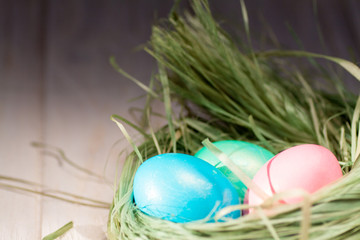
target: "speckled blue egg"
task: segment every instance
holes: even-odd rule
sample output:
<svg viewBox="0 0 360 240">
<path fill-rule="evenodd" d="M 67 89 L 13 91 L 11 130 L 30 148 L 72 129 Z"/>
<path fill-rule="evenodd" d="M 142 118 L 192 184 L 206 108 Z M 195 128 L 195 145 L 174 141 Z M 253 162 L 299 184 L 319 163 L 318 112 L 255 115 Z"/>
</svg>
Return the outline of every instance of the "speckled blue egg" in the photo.
<svg viewBox="0 0 360 240">
<path fill-rule="evenodd" d="M 225 140 L 212 143 L 228 156 L 248 177 L 253 178 L 259 169 L 269 160 L 275 155 L 266 149 L 254 144 L 248 142 L 235 140 Z M 238 178 L 232 171 L 222 164 L 218 158 L 209 150 L 205 147 L 202 147 L 195 155 L 195 156 L 208 162 L 220 170 L 232 183 L 235 187 L 241 199 L 244 199 L 247 188 Z"/>
<path fill-rule="evenodd" d="M 153 157 L 144 162 L 138 169 L 135 175 L 133 189 L 135 204 L 140 210 L 148 215 L 175 222 L 184 223 L 213 217 L 217 211 L 231 205 L 237 205 L 240 203 L 239 196 L 229 180 L 217 169 L 213 166 L 205 161 L 190 155 L 177 153 L 165 153 Z M 234 211 L 225 216 L 227 218 L 238 218 L 240 215 L 240 211 Z"/>
</svg>

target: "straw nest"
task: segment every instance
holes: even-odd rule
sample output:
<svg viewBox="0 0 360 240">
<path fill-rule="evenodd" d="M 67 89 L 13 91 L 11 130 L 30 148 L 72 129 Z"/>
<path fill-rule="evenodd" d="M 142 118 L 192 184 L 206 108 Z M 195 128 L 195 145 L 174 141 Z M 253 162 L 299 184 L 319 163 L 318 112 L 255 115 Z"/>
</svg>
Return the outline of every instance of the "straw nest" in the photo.
<svg viewBox="0 0 360 240">
<path fill-rule="evenodd" d="M 150 126 L 147 131 L 128 122 L 144 136 L 144 143 L 135 147 L 119 120 L 125 120 L 115 114 L 113 117 L 134 147 L 134 152 L 127 156 L 109 215 L 108 230 L 108 239 L 318 239 L 360 239 L 360 168 L 358 167 L 360 151 L 360 98 L 346 89 L 338 75 L 339 69 L 344 69 L 356 79 L 360 80 L 360 71 L 357 66 L 345 60 L 306 52 L 278 50 L 255 52 L 251 47 L 251 38 L 248 30 L 246 8 L 242 6 L 247 44 L 236 42 L 229 36 L 213 18 L 206 1 L 193 1 L 192 6 L 193 12 L 180 15 L 172 11 L 168 19 L 153 27 L 152 37 L 146 50 L 158 61 L 159 70 L 149 87 L 135 81 L 148 92 L 148 101 L 144 113 L 147 118 L 158 114 L 151 109 L 151 100 L 155 98 L 164 101 L 168 125 L 154 132 Z M 176 223 L 147 216 L 137 209 L 133 202 L 132 183 L 136 171 L 142 162 L 152 156 L 166 152 L 178 152 L 193 154 L 202 146 L 202 141 L 207 138 L 213 141 L 228 139 L 237 139 L 255 143 L 275 152 L 279 152 L 291 146 L 304 143 L 313 143 L 325 146 L 336 155 L 345 175 L 338 181 L 309 196 L 305 196 L 302 202 L 292 205 L 276 204 L 284 195 L 276 195 L 255 209 L 253 213 L 228 222 L 205 223 L 200 221 L 183 224 Z M 301 68 L 290 61 L 289 57 L 296 57 L 307 63 L 305 68 Z M 323 83 L 322 87 L 316 87 L 314 79 L 322 79 Z M 171 108 L 176 102 L 177 106 L 177 115 Z M 327 60 L 325 64 L 316 62 L 320 58 Z M 240 205 L 239 208 L 244 209 L 254 206 Z M 117 68 L 122 73 L 126 75 L 121 69 Z"/>
</svg>

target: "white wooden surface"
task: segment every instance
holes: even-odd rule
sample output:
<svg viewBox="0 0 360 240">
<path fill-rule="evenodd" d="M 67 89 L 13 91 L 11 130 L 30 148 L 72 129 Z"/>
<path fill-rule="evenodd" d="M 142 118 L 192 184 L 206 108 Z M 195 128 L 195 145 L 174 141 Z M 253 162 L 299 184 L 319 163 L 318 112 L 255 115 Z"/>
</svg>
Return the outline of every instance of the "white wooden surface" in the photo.
<svg viewBox="0 0 360 240">
<path fill-rule="evenodd" d="M 133 98 L 143 94 L 142 90 L 132 83 L 117 74 L 108 64 L 109 57 L 114 54 L 121 66 L 131 74 L 146 83 L 155 66 L 150 57 L 143 53 L 135 52 L 133 48 L 145 42 L 149 37 L 154 16 L 165 17 L 171 7 L 172 1 L 97 1 L 79 0 L 49 1 L 43 0 L 25 1 L 0 0 L 0 175 L 14 177 L 46 185 L 46 188 L 36 187 L 32 189 L 40 191 L 60 190 L 111 203 L 114 189 L 112 183 L 119 169 L 117 163 L 119 150 L 129 146 L 124 140 L 112 148 L 113 144 L 122 137 L 121 133 L 110 119 L 110 115 L 115 113 L 134 120 L 127 110 L 131 107 L 143 107 L 143 101 L 128 102 Z M 40 239 L 70 221 L 74 221 L 74 228 L 60 239 L 105 239 L 108 210 L 81 206 L 38 195 L 16 191 L 0 186 L 0 240 L 16 239 Z M 329 1 L 329 14 L 322 14 L 321 23 L 331 25 L 325 35 L 335 55 L 345 57 L 348 53 L 345 48 L 359 49 L 358 19 L 358 1 L 349 0 L 341 12 L 340 1 Z M 260 2 L 267 19 L 271 19 L 277 33 L 286 31 L 285 18 L 296 18 L 292 23 L 302 35 L 301 39 L 310 50 L 321 49 L 314 42 L 314 25 L 301 21 L 301 16 L 310 16 L 312 1 L 292 6 L 281 7 L 285 1 L 276 1 L 270 5 L 262 1 L 248 1 L 249 15 L 256 19 Z M 34 141 L 39 141 L 61 148 L 72 161 L 99 174 L 103 173 L 106 165 L 105 175 L 110 182 L 96 181 L 90 176 L 74 169 L 66 163 L 59 164 L 55 157 L 29 145 Z M 238 1 L 221 2 L 213 1 L 214 8 L 222 18 L 227 18 L 234 22 L 241 20 Z M 14 184 L 16 183 L 0 179 L 0 184 Z M 286 32 L 285 37 L 291 45 L 293 41 Z M 18 182 L 17 186 L 30 187 Z M 154 122 L 155 127 L 162 123 Z M 254 26 L 260 28 L 258 21 Z M 355 57 L 360 55 L 355 50 Z M 307 32 L 311 27 L 313 32 Z"/>
<path fill-rule="evenodd" d="M 21 177 L 30 181 L 42 182 L 43 157 L 29 145 L 31 140 L 43 140 L 43 113 L 42 108 L 41 69 L 37 47 L 38 38 L 29 32 L 38 30 L 38 18 L 29 16 L 37 13 L 20 11 L 24 18 L 15 19 L 13 12 L 8 10 L 10 4 L 1 2 L 0 12 L 1 20 L 1 39 L 0 92 L 0 174 L 4 175 Z M 0 239 L 39 239 L 42 233 L 40 227 L 42 215 L 41 197 L 37 195 L 21 194 L 0 188 Z M 17 29 L 13 27 L 26 18 L 33 20 L 26 23 L 26 30 Z M 4 19 L 14 19 L 12 22 Z"/>
<path fill-rule="evenodd" d="M 46 185 L 45 188 L 30 186 L 0 179 L 0 184 L 11 184 L 49 193 L 53 190 L 63 191 L 111 203 L 114 192 L 115 175 L 119 170 L 119 161 L 123 160 L 124 155 L 119 159 L 117 155 L 121 149 L 128 148 L 128 144 L 123 140 L 113 148 L 114 143 L 123 138 L 121 132 L 110 119 L 111 114 L 118 114 L 132 120 L 137 120 L 127 112 L 132 107 L 143 107 L 144 100 L 129 101 L 145 93 L 130 81 L 118 75 L 109 64 L 109 57 L 114 55 L 121 66 L 134 76 L 146 83 L 155 67 L 154 62 L 143 52 L 135 52 L 134 48 L 148 40 L 151 30 L 150 25 L 154 17 L 154 12 L 144 8 L 138 8 L 126 2 L 110 3 L 91 3 L 87 1 L 0 1 L 0 175 L 18 178 Z M 61 239 L 106 239 L 106 227 L 109 210 L 77 205 L 38 195 L 0 187 L 0 239 L 40 239 L 70 221 L 74 222 L 74 228 Z M 71 167 L 65 163 L 60 164 L 55 157 L 30 145 L 34 141 L 43 142 L 61 148 L 73 162 L 100 175 L 104 173 L 109 182 L 100 181 Z M 160 8 L 160 1 L 154 1 L 151 5 L 153 9 Z M 168 12 L 171 3 L 163 7 L 163 12 Z"/>
</svg>

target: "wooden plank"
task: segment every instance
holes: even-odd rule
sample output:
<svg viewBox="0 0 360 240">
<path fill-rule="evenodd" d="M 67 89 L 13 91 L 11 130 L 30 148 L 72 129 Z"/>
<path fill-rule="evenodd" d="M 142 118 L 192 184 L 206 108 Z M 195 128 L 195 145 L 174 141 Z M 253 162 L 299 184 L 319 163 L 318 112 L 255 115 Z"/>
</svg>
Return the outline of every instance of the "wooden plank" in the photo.
<svg viewBox="0 0 360 240">
<path fill-rule="evenodd" d="M 114 54 L 120 66 L 137 78 L 146 83 L 155 67 L 154 61 L 143 52 L 134 52 L 134 48 L 146 42 L 149 38 L 155 9 L 160 8 L 166 15 L 172 3 L 168 3 L 168 10 L 162 1 L 142 2 L 146 8 L 124 1 L 116 1 L 92 2 L 84 1 L 64 1 L 60 2 L 52 1 L 49 7 L 48 34 L 47 40 L 48 47 L 46 75 L 46 106 L 45 141 L 50 144 L 62 148 L 71 160 L 77 164 L 98 173 L 102 174 L 111 146 L 118 140 L 123 138 L 121 132 L 110 119 L 111 114 L 118 114 L 136 121 L 128 111 L 131 106 L 141 108 L 145 105 L 143 99 L 132 102 L 128 101 L 145 93 L 138 86 L 116 73 L 109 64 L 109 58 Z M 124 140 L 112 150 L 106 173 L 109 183 L 102 183 L 95 180 L 90 176 L 82 173 L 65 164 L 60 167 L 57 161 L 51 156 L 45 156 L 44 167 L 44 183 L 56 189 L 108 202 L 112 202 L 114 177 L 119 169 L 117 165 L 117 154 L 124 148 L 130 148 Z M 95 209 L 57 201 L 52 199 L 44 199 L 43 203 L 42 232 L 43 236 L 63 225 L 69 221 L 73 221 L 75 227 L 63 239 L 100 239 L 99 234 L 105 237 L 106 226 L 109 209 Z M 136 137 L 134 131 L 128 130 Z"/>
<path fill-rule="evenodd" d="M 39 36 L 40 9 L 34 4 L 11 1 L 1 1 L 0 6 L 0 175 L 4 175 L 41 183 L 42 159 L 35 149 L 30 146 L 31 141 L 42 139 L 42 87 Z M 0 203 L 1 207 L 0 222 L 0 239 L 40 239 L 41 205 L 41 197 L 37 195 L 27 194 L 0 187 Z M 14 182 L 1 179 L 0 184 L 12 184 Z"/>
</svg>

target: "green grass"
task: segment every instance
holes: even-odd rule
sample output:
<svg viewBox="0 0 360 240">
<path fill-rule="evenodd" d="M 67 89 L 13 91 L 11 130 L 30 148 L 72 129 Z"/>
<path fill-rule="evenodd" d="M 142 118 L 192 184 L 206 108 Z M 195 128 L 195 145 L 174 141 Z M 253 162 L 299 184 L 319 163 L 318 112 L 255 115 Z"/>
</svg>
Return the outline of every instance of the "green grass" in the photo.
<svg viewBox="0 0 360 240">
<path fill-rule="evenodd" d="M 110 239 L 310 239 L 360 239 L 360 170 L 359 166 L 360 146 L 360 98 L 347 90 L 337 76 L 332 75 L 333 71 L 322 67 L 315 62 L 319 58 L 327 60 L 335 67 L 339 66 L 360 81 L 360 69 L 354 64 L 346 60 L 307 52 L 276 49 L 269 51 L 256 51 L 244 43 L 234 42 L 212 17 L 207 1 L 203 1 L 192 1 L 192 14 L 186 12 L 182 14 L 172 11 L 168 19 L 153 27 L 151 39 L 145 50 L 157 60 L 159 67 L 158 75 L 154 79 L 160 84 L 160 88 L 140 86 L 148 92 L 148 98 L 158 98 L 164 102 L 168 124 L 155 132 L 145 133 L 143 129 L 139 130 L 145 137 L 145 141 L 139 146 L 134 147 L 135 151 L 127 157 L 109 215 L 108 233 Z M 132 186 L 134 175 L 142 160 L 163 152 L 179 152 L 194 154 L 201 146 L 204 139 L 212 141 L 231 139 L 245 140 L 265 147 L 274 152 L 279 152 L 291 146 L 306 143 L 320 144 L 330 149 L 337 157 L 345 175 L 340 181 L 310 196 L 306 195 L 304 201 L 296 205 L 275 205 L 269 200 L 270 205 L 264 205 L 256 213 L 228 222 L 179 224 L 146 216 L 133 205 Z M 314 80 L 322 77 L 332 89 L 325 91 L 314 86 Z M 242 1 L 245 26 L 245 34 L 251 44 L 245 6 Z M 299 60 L 307 64 L 310 58 L 312 72 L 298 64 Z M 172 103 L 182 106 L 180 113 L 173 112 Z M 148 104 L 144 111 L 148 119 L 153 113 Z M 297 64 L 293 64 L 291 58 L 299 58 Z M 125 122 L 135 129 L 139 127 L 131 123 Z M 238 208 L 249 208 L 245 204 Z M 297 192 L 292 194 L 304 194 Z M 271 208 L 271 214 L 267 210 Z"/>
</svg>

